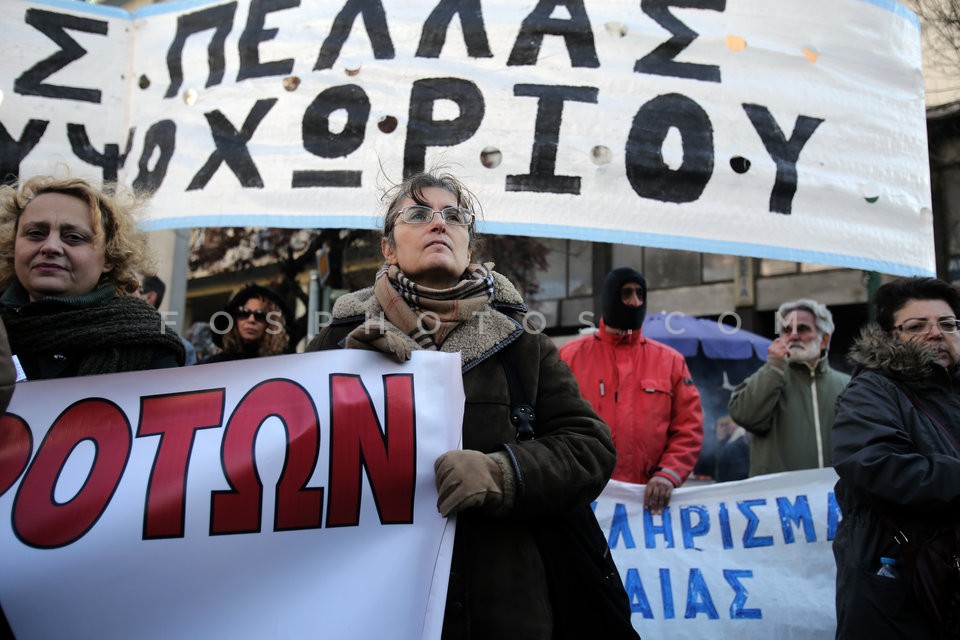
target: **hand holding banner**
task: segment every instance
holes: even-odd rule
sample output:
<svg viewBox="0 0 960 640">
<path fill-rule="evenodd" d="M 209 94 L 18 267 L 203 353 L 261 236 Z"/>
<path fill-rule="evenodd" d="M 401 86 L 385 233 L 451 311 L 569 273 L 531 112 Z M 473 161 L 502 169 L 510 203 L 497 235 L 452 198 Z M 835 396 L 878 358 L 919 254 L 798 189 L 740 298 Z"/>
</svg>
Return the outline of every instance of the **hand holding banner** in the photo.
<svg viewBox="0 0 960 640">
<path fill-rule="evenodd" d="M 426 618 L 429 597 L 444 599 L 450 556 L 438 554 L 446 520 L 437 513 L 432 461 L 457 445 L 463 406 L 458 355 L 420 352 L 405 366 L 390 364 L 381 355 L 357 350 L 264 358 L 214 365 L 21 384 L 1 425 L 0 517 L 0 602 L 19 638 L 94 637 L 303 637 L 321 632 L 336 637 L 374 637 L 389 629 L 390 637 L 415 638 L 438 624 Z M 442 606 L 431 609 L 442 618 Z"/>
</svg>

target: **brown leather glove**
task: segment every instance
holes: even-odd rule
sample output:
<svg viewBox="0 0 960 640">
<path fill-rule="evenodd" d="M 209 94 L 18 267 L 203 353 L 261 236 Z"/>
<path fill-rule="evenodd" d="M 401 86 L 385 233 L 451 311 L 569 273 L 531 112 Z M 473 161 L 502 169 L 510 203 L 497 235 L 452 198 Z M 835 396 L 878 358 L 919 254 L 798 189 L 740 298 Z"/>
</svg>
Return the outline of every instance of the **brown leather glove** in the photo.
<svg viewBox="0 0 960 640">
<path fill-rule="evenodd" d="M 474 450 L 453 450 L 442 455 L 435 461 L 435 476 L 439 495 L 437 505 L 438 510 L 444 517 L 469 508 L 480 507 L 490 510 L 495 510 L 503 503 L 504 493 L 504 482 L 503 473 L 496 461 L 488 455 Z"/>
</svg>

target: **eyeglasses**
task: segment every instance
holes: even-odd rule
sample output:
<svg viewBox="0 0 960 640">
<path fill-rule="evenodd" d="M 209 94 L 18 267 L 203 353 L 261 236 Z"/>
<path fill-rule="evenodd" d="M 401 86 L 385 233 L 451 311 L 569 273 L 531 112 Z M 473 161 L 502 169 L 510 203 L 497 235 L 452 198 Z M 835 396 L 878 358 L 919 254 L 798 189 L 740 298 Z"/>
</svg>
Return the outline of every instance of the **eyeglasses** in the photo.
<svg viewBox="0 0 960 640">
<path fill-rule="evenodd" d="M 914 318 L 916 319 L 909 319 L 899 325 L 894 326 L 893 328 L 904 333 L 912 335 L 925 335 L 929 333 L 934 323 L 943 334 L 950 334 L 957 333 L 960 328 L 957 318 L 944 318 L 933 323 L 926 319 Z"/>
<path fill-rule="evenodd" d="M 239 307 L 234 314 L 237 319 L 245 319 L 252 316 L 255 321 L 259 322 L 266 323 L 267 319 L 267 313 L 261 310 L 256 310 L 243 307 Z"/>
<path fill-rule="evenodd" d="M 465 209 L 457 206 L 448 206 L 438 211 L 423 205 L 410 205 L 398 211 L 397 218 L 403 222 L 409 224 L 428 224 L 433 221 L 435 214 L 439 213 L 443 222 L 448 225 L 461 226 L 468 226 L 474 221 L 474 215 Z"/>
<path fill-rule="evenodd" d="M 780 336 L 785 337 L 789 336 L 795 333 L 798 335 L 806 335 L 815 331 L 815 328 L 809 325 L 802 323 L 797 323 L 796 325 L 789 323 L 780 328 Z"/>
</svg>

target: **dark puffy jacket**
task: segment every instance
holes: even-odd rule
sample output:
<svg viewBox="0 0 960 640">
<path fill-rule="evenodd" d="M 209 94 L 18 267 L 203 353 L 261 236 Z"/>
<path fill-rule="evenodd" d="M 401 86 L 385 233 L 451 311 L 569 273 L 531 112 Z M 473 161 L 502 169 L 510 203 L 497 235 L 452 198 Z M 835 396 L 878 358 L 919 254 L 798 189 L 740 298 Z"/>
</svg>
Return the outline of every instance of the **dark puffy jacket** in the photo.
<svg viewBox="0 0 960 640">
<path fill-rule="evenodd" d="M 0 415 L 6 410 L 14 391 L 16 380 L 16 370 L 11 355 L 10 347 L 5 328 L 1 320 L 0 323 Z"/>
<path fill-rule="evenodd" d="M 463 427 L 463 447 L 488 453 L 506 452 L 513 465 L 515 484 L 507 512 L 494 517 L 469 510 L 459 513 L 443 628 L 443 638 L 551 638 L 552 616 L 541 558 L 526 522 L 533 517 L 559 513 L 587 504 L 599 495 L 614 469 L 616 458 L 609 430 L 580 395 L 576 381 L 548 336 L 524 331 L 520 320 L 524 306 L 518 292 L 501 276 L 495 274 L 495 295 L 490 314 L 479 314 L 453 331 L 442 344 L 441 351 L 461 353 L 466 400 Z M 306 350 L 337 349 L 348 332 L 361 323 L 365 313 L 377 318 L 381 311 L 370 289 L 340 297 L 333 310 L 334 322 L 322 330 Z M 504 348 L 512 349 L 521 380 L 535 409 L 537 439 L 519 445 L 516 441 L 516 431 L 509 418 L 511 399 L 502 361 L 496 354 Z"/>
<path fill-rule="evenodd" d="M 909 536 L 919 539 L 935 525 L 960 517 L 960 450 L 936 424 L 913 404 L 901 387 L 910 388 L 929 413 L 960 442 L 960 370 L 939 367 L 922 345 L 901 342 L 877 329 L 866 329 L 850 354 L 851 361 L 859 367 L 851 382 L 838 399 L 833 430 L 833 464 L 839 476 L 835 492 L 843 514 L 833 545 L 837 569 L 837 638 L 903 638 L 920 639 L 937 637 L 935 631 L 922 615 L 905 578 L 893 579 L 876 575 L 882 556 L 900 558 L 900 551 L 885 517 L 890 519 Z"/>
</svg>

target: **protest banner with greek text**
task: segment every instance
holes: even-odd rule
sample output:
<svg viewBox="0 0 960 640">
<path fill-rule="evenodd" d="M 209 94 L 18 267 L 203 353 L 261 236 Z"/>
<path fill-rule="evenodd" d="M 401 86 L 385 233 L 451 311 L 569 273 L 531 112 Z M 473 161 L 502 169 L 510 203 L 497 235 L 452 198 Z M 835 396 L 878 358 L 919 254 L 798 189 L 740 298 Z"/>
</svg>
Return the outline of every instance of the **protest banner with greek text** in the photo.
<svg viewBox="0 0 960 640">
<path fill-rule="evenodd" d="M 661 517 L 643 509 L 643 486 L 611 481 L 595 508 L 631 600 L 633 624 L 643 638 L 736 638 L 740 640 L 760 640 L 785 637 L 814 640 L 833 636 L 835 629 L 835 567 L 831 546 L 841 515 L 832 491 L 837 478 L 832 468 L 769 475 L 736 482 L 680 487 Z"/>
<path fill-rule="evenodd" d="M 17 638 L 160 638 L 439 637 L 452 547 L 440 545 L 449 522 L 437 513 L 433 463 L 438 455 L 458 446 L 463 400 L 459 355 L 419 352 L 404 366 L 390 363 L 378 353 L 353 350 L 281 356 L 176 369 L 19 383 L 0 430 L 0 602 Z"/>
<path fill-rule="evenodd" d="M 381 187 L 441 161 L 473 187 L 484 206 L 483 232 L 568 238 L 822 263 L 900 274 L 935 272 L 919 22 L 895 0 L 636 0 L 404 2 L 400 0 L 175 2 L 148 6 L 133 14 L 76 3 L 16 0 L 0 16 L 7 49 L 0 63 L 0 175 L 50 172 L 59 161 L 78 173 L 122 181 L 153 193 L 151 227 L 232 226 L 375 228 Z"/>
</svg>

